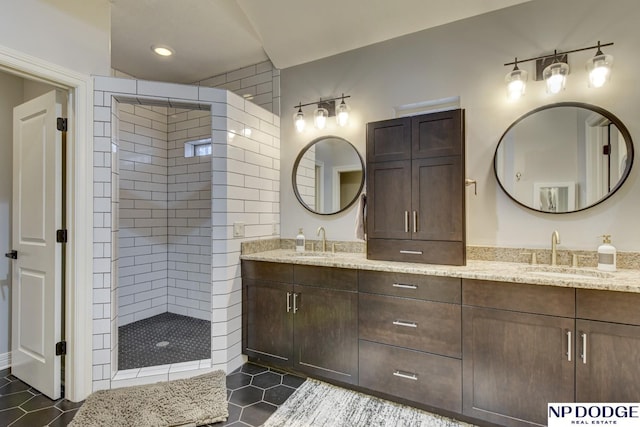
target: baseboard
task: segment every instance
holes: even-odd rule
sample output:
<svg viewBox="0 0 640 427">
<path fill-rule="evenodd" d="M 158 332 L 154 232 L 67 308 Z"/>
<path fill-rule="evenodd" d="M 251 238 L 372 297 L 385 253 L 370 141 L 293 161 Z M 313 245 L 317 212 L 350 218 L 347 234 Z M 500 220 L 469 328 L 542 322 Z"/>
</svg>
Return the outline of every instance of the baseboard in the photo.
<svg viewBox="0 0 640 427">
<path fill-rule="evenodd" d="M 0 354 L 0 369 L 4 369 L 12 367 L 11 366 L 11 352 L 6 352 L 8 353 L 4 353 Z"/>
</svg>

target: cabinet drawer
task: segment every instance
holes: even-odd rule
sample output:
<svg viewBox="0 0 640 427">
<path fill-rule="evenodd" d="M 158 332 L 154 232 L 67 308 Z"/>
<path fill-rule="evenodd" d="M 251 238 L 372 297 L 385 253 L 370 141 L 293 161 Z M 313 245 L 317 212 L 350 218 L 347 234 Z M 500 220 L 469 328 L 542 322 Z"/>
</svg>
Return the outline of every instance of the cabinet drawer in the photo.
<svg viewBox="0 0 640 427">
<path fill-rule="evenodd" d="M 640 293 L 635 293 L 581 289 L 576 289 L 576 310 L 578 318 L 628 324 L 636 325 L 640 325 Z"/>
<path fill-rule="evenodd" d="M 266 262 L 260 261 L 243 261 L 241 263 L 241 273 L 243 278 L 265 280 L 267 281 L 278 282 L 292 283 L 293 275 L 293 265 L 291 264 Z"/>
<path fill-rule="evenodd" d="M 360 270 L 358 274 L 358 279 L 359 291 L 394 296 L 427 300 L 450 303 L 461 303 L 461 279 L 457 278 L 421 275 L 415 274 L 395 273 Z"/>
<path fill-rule="evenodd" d="M 462 279 L 462 303 L 467 305 L 546 315 L 565 317 L 575 317 L 575 289 L 571 288 L 503 282 L 499 282 L 480 280 Z"/>
<path fill-rule="evenodd" d="M 341 290 L 352 291 L 357 291 L 357 270 L 351 269 L 302 265 L 294 265 L 293 272 L 293 280 L 295 284 Z"/>
<path fill-rule="evenodd" d="M 365 294 L 359 294 L 359 338 L 367 340 L 459 358 L 461 357 L 461 306 L 450 304 L 393 297 Z"/>
<path fill-rule="evenodd" d="M 465 247 L 462 241 L 437 241 L 415 240 L 377 239 L 369 239 L 367 243 L 367 259 L 438 264 L 449 265 L 465 265 L 466 261 L 465 254 Z"/>
<path fill-rule="evenodd" d="M 462 374 L 461 361 L 441 356 L 360 340 L 359 351 L 359 385 L 366 388 L 438 408 L 460 413 L 462 409 Z"/>
</svg>

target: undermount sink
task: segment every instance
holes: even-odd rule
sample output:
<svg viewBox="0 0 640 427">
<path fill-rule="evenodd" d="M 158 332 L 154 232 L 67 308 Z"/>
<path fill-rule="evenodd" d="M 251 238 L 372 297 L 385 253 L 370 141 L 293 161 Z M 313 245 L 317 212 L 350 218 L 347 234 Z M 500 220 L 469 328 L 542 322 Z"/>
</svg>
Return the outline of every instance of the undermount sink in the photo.
<svg viewBox="0 0 640 427">
<path fill-rule="evenodd" d="M 541 276 L 571 279 L 595 279 L 610 278 L 614 276 L 610 273 L 591 269 L 580 268 L 565 266 L 556 266 L 539 265 L 535 266 L 529 266 L 524 269 L 526 273 Z"/>
</svg>

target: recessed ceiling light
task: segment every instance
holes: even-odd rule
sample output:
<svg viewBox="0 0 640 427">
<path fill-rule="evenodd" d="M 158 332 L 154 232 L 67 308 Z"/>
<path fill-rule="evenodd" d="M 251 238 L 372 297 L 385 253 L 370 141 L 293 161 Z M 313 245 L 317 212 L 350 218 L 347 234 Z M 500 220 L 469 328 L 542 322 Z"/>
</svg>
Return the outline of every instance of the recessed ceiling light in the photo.
<svg viewBox="0 0 640 427">
<path fill-rule="evenodd" d="M 170 56 L 174 54 L 174 50 L 167 46 L 159 45 L 154 45 L 152 46 L 151 47 L 152 51 L 158 55 L 168 57 L 166 56 Z"/>
</svg>

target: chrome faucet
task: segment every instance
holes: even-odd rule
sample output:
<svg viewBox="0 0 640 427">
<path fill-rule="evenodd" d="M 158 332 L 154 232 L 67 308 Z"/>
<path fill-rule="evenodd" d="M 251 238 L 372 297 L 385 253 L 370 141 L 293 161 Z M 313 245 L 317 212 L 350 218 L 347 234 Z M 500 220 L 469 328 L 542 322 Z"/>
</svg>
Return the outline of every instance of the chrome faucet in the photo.
<svg viewBox="0 0 640 427">
<path fill-rule="evenodd" d="M 556 267 L 557 263 L 557 246 L 560 242 L 560 238 L 559 234 L 557 230 L 554 230 L 551 237 L 551 265 Z"/>
<path fill-rule="evenodd" d="M 326 250 L 326 233 L 324 227 L 320 226 L 317 230 L 317 237 L 318 235 L 319 237 L 322 232 L 322 252 L 325 252 Z"/>
</svg>

